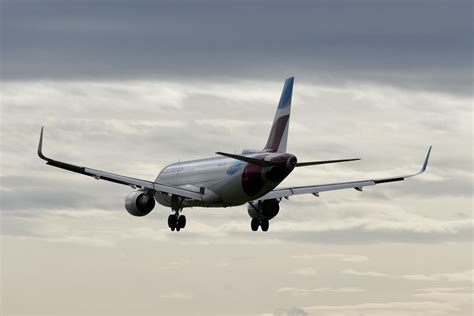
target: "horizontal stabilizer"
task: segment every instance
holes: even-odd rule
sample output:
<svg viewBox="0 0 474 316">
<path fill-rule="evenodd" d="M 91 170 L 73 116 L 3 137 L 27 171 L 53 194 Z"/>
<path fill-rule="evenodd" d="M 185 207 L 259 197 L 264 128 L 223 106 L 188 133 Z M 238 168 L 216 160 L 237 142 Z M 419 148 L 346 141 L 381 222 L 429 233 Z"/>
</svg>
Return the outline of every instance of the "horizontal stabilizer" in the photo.
<svg viewBox="0 0 474 316">
<path fill-rule="evenodd" d="M 314 165 L 327 164 L 344 162 L 355 161 L 362 159 L 360 158 L 352 158 L 354 159 L 350 159 L 332 160 L 320 161 L 304 162 L 298 163 L 297 162 L 296 167 L 301 167 Z"/>
<path fill-rule="evenodd" d="M 279 164 L 270 161 L 262 160 L 245 156 L 238 155 L 221 152 L 216 152 L 216 154 L 217 154 L 231 158 L 249 163 L 260 166 L 265 167 L 269 167 Z"/>
</svg>

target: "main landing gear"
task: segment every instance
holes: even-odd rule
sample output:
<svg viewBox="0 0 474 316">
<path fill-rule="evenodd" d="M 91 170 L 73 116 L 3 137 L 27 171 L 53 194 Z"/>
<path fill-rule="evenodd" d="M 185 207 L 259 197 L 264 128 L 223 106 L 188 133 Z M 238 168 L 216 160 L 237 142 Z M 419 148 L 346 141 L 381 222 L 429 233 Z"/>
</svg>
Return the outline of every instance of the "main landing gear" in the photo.
<svg viewBox="0 0 474 316">
<path fill-rule="evenodd" d="M 269 227 L 269 220 L 264 218 L 252 218 L 251 223 L 251 227 L 252 231 L 257 231 L 259 226 L 261 227 L 261 230 L 265 232 L 268 231 Z"/>
<path fill-rule="evenodd" d="M 174 213 L 176 214 L 170 214 L 168 218 L 168 225 L 172 232 L 173 231 L 180 231 L 180 230 L 185 228 L 186 224 L 186 217 L 183 215 L 178 214 L 183 210 L 182 204 L 183 206 L 184 197 L 180 197 L 173 195 L 171 198 L 171 203 L 172 211 L 176 212 Z"/>
<path fill-rule="evenodd" d="M 262 231 L 266 232 L 269 228 L 269 221 L 277 215 L 279 211 L 279 200 L 275 199 L 270 199 L 262 201 L 254 201 L 248 202 L 247 210 L 250 217 L 252 218 L 251 223 L 251 231 L 257 231 L 260 226 Z"/>
<path fill-rule="evenodd" d="M 172 232 L 173 231 L 181 231 L 179 230 L 185 228 L 186 224 L 186 217 L 183 215 L 179 215 L 178 211 L 176 214 L 170 214 L 168 218 L 168 225 Z"/>
</svg>

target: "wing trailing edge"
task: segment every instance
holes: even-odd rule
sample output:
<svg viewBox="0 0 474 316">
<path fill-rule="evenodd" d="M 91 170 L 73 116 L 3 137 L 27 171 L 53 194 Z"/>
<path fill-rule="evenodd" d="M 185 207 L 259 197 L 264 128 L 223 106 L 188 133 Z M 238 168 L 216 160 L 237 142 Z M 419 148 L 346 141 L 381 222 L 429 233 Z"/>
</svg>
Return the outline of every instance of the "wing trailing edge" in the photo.
<svg viewBox="0 0 474 316">
<path fill-rule="evenodd" d="M 75 165 L 51 159 L 45 156 L 42 151 L 43 141 L 43 132 L 44 128 L 42 126 L 38 147 L 38 156 L 42 159 L 46 161 L 46 164 L 69 171 L 93 177 L 98 180 L 103 180 L 111 182 L 150 190 L 175 195 L 186 198 L 198 200 L 202 200 L 203 196 L 203 192 L 198 192 L 178 187 L 171 186 L 159 183 L 125 176 L 107 172 L 90 168 Z"/>
<path fill-rule="evenodd" d="M 426 172 L 429 161 L 432 146 L 430 146 L 422 166 L 420 170 L 416 173 L 408 175 L 366 180 L 326 184 L 305 186 L 282 188 L 277 188 L 271 191 L 256 200 L 276 199 L 287 198 L 294 195 L 311 194 L 318 197 L 320 192 L 324 192 L 345 189 L 352 188 L 362 192 L 363 187 L 368 186 L 405 180 L 405 179 L 419 175 Z"/>
</svg>

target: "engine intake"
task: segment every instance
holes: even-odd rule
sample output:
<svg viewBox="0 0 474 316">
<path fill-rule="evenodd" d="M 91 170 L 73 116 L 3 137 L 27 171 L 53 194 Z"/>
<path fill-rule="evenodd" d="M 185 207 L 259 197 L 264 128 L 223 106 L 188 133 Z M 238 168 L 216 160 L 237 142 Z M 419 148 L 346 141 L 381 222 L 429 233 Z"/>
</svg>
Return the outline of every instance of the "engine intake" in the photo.
<svg viewBox="0 0 474 316">
<path fill-rule="evenodd" d="M 138 191 L 134 191 L 130 193 L 126 196 L 125 203 L 125 207 L 129 214 L 140 217 L 146 215 L 152 211 L 155 205 L 155 200 L 153 196 L 143 191 L 139 190 Z"/>
</svg>

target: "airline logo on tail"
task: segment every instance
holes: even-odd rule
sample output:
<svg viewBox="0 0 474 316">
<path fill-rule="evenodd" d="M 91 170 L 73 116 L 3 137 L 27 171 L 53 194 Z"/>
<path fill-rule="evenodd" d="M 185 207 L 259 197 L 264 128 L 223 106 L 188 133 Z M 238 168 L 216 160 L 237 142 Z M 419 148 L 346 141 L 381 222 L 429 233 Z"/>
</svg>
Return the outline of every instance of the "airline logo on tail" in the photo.
<svg viewBox="0 0 474 316">
<path fill-rule="evenodd" d="M 285 82 L 281 97 L 279 102 L 278 109 L 282 109 L 287 107 L 291 104 L 293 87 L 294 79 L 294 77 L 289 77 Z"/>
<path fill-rule="evenodd" d="M 264 151 L 271 152 L 286 152 L 288 133 L 291 108 L 292 95 L 293 89 L 294 77 L 289 77 L 285 82 L 280 99 L 268 140 L 267 141 Z"/>
</svg>

